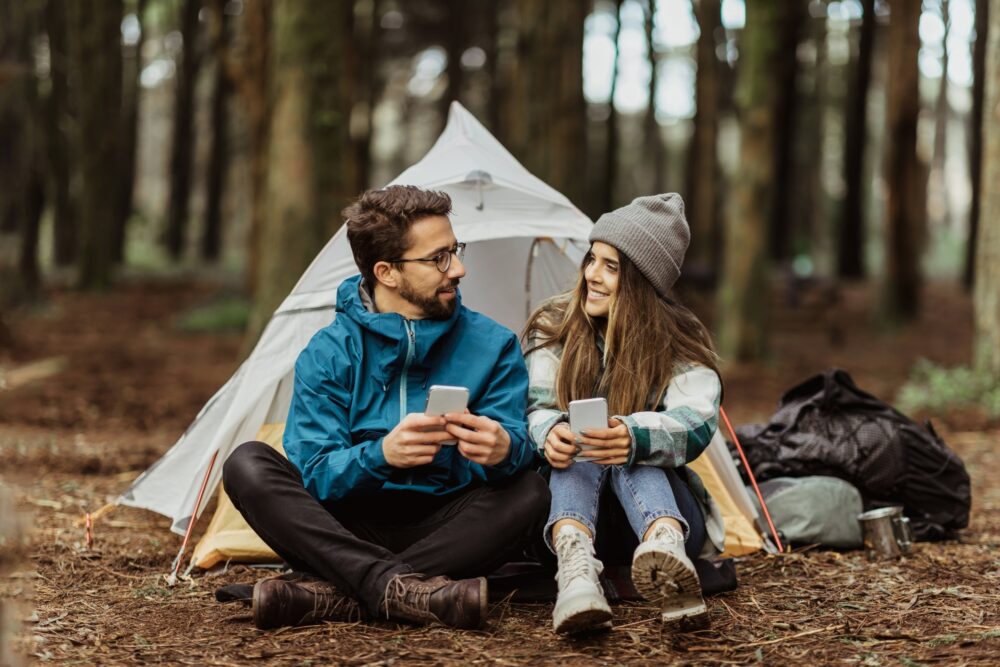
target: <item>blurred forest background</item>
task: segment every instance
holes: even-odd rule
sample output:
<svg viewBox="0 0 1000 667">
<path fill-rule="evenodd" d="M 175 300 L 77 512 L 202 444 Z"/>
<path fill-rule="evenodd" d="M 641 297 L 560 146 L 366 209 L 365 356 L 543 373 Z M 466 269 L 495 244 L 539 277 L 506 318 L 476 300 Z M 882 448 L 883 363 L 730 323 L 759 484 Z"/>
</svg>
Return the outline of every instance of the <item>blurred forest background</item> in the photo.
<svg viewBox="0 0 1000 667">
<path fill-rule="evenodd" d="M 715 293 L 715 333 L 726 358 L 752 361 L 768 355 L 767 301 L 772 290 L 805 286 L 833 292 L 851 280 L 878 285 L 878 322 L 891 328 L 921 313 L 923 284 L 946 280 L 974 291 L 977 373 L 1000 374 L 1000 0 L 250 0 L 0 0 L 0 347 L 14 345 L 18 334 L 3 313 L 44 297 L 46 285 L 102 291 L 133 275 L 195 273 L 224 277 L 241 288 L 226 313 L 247 328 L 248 346 L 313 257 L 340 225 L 339 210 L 359 191 L 386 183 L 424 154 L 443 127 L 449 102 L 459 99 L 534 173 L 562 192 L 593 218 L 641 194 L 678 190 L 686 199 L 693 240 L 681 287 Z"/>
</svg>

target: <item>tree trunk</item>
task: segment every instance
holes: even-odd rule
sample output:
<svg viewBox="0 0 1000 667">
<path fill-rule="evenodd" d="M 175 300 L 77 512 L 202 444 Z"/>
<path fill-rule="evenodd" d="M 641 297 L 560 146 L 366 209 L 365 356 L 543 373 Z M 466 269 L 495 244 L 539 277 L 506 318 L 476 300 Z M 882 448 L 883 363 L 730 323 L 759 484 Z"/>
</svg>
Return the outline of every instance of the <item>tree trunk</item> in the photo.
<svg viewBox="0 0 1000 667">
<path fill-rule="evenodd" d="M 665 186 L 665 166 L 663 142 L 659 124 L 656 117 L 656 101 L 658 93 L 658 83 L 657 70 L 659 58 L 655 50 L 653 33 L 656 4 L 656 0 L 647 0 L 644 8 L 645 12 L 644 23 L 650 70 L 650 80 L 648 88 L 649 100 L 644 119 L 644 132 L 648 154 L 648 159 L 646 164 L 650 171 L 649 187 L 647 192 L 652 193 L 662 192 Z"/>
<path fill-rule="evenodd" d="M 824 155 L 823 149 L 826 112 L 831 104 L 831 92 L 828 86 L 831 68 L 827 64 L 827 24 L 826 3 L 821 1 L 822 14 L 818 17 L 808 17 L 803 35 L 815 48 L 815 60 L 811 68 L 801 68 L 801 97 L 798 110 L 798 130 L 792 150 L 793 162 L 788 190 L 785 194 L 787 225 L 792 236 L 789 256 L 798 252 L 807 253 L 812 259 L 815 270 L 823 275 L 831 275 L 833 241 L 827 215 L 828 207 L 822 178 Z"/>
<path fill-rule="evenodd" d="M 466 13 L 469 9 L 462 0 L 445 0 L 446 20 L 448 25 L 442 36 L 447 56 L 446 72 L 447 87 L 440 100 L 440 112 L 441 122 L 439 134 L 446 124 L 451 101 L 460 101 L 463 84 L 463 71 L 461 65 L 461 57 L 465 48 L 469 22 L 465 20 Z"/>
<path fill-rule="evenodd" d="M 273 8 L 273 76 L 270 89 L 273 106 L 269 135 L 270 141 L 265 206 L 266 213 L 259 238 L 257 281 L 247 340 L 248 346 L 255 342 L 271 315 L 324 244 L 342 224 L 339 212 L 355 192 L 347 189 L 356 182 L 350 148 L 350 115 L 354 98 L 353 73 L 343 66 L 348 51 L 353 47 L 353 3 L 346 0 L 277 0 Z"/>
<path fill-rule="evenodd" d="M 887 84 L 886 115 L 887 158 L 885 162 L 885 175 L 887 187 L 886 244 L 886 282 L 883 294 L 882 315 L 890 322 L 909 321 L 916 317 L 919 307 L 920 276 L 919 271 L 920 243 L 926 208 L 924 170 L 916 152 L 917 126 L 920 105 L 918 85 L 919 79 L 918 61 L 920 4 L 902 0 L 892 0 L 888 37 L 888 61 L 890 76 Z"/>
<path fill-rule="evenodd" d="M 775 133 L 773 206 L 770 227 L 770 255 L 773 260 L 789 260 L 793 229 L 791 211 L 792 194 L 798 185 L 792 169 L 795 142 L 797 135 L 799 104 L 797 84 L 799 70 L 797 52 L 802 35 L 802 27 L 806 10 L 806 3 L 796 2 L 780 3 L 779 17 L 779 47 L 782 57 L 777 59 L 777 69 L 773 74 L 777 79 L 775 107 L 775 125 L 782 130 Z M 815 159 L 821 159 L 818 153 Z"/>
<path fill-rule="evenodd" d="M 721 247 L 720 220 L 718 208 L 719 185 L 719 172 L 717 156 L 717 144 L 720 108 L 720 64 L 717 53 L 717 35 L 721 28 L 721 0 L 696 0 L 694 7 L 700 33 L 697 43 L 697 76 L 695 86 L 696 111 L 693 134 L 688 155 L 687 212 L 692 231 L 689 255 L 694 262 L 705 268 L 718 268 Z"/>
<path fill-rule="evenodd" d="M 586 193 L 586 180 L 580 171 L 586 163 L 586 110 L 582 89 L 582 58 L 584 22 L 592 4 L 583 0 L 565 0 L 558 2 L 537 2 L 533 0 L 514 0 L 510 8 L 516 29 L 516 65 L 505 70 L 503 112 L 501 123 L 503 141 L 515 156 L 531 171 L 575 202 L 581 202 Z"/>
<path fill-rule="evenodd" d="M 143 23 L 146 0 L 136 0 L 136 15 L 140 30 L 139 37 L 135 45 L 127 49 L 124 61 L 123 106 L 122 114 L 123 124 L 123 133 L 121 139 L 121 182 L 119 194 L 119 212 L 116 220 L 118 227 L 115 231 L 114 260 L 120 264 L 124 261 L 127 226 L 133 210 L 133 195 L 135 179 L 138 126 L 138 110 L 141 91 L 140 78 L 143 67 L 142 52 L 146 30 Z"/>
<path fill-rule="evenodd" d="M 215 62 L 214 83 L 211 105 L 212 140 L 207 171 L 205 220 L 201 245 L 201 257 L 210 263 L 218 260 L 221 250 L 222 228 L 222 203 L 228 171 L 228 134 L 227 109 L 230 85 L 227 68 L 229 20 L 225 11 L 226 0 L 211 0 L 210 33 Z"/>
<path fill-rule="evenodd" d="M 49 44 L 50 66 L 50 91 L 46 107 L 47 141 L 53 208 L 53 258 L 56 265 L 61 267 L 70 266 L 75 262 L 77 251 L 77 226 L 71 191 L 71 166 L 74 162 L 71 133 L 69 129 L 75 122 L 71 115 L 68 81 L 70 73 L 70 56 L 67 31 L 68 5 L 62 0 L 47 0 L 45 11 L 45 25 Z"/>
<path fill-rule="evenodd" d="M 976 0 L 975 11 L 975 23 L 976 39 L 973 50 L 973 65 L 974 77 L 968 146 L 971 187 L 971 197 L 968 230 L 963 277 L 963 284 L 967 291 L 972 289 L 975 275 L 975 261 L 977 238 L 981 207 L 981 175 L 982 167 L 984 102 L 986 50 L 989 30 L 988 15 L 988 0 Z"/>
<path fill-rule="evenodd" d="M 940 221 L 948 227 L 951 219 L 946 172 L 947 133 L 951 113 L 948 98 L 948 70 L 949 64 L 948 41 L 951 26 L 949 6 L 949 0 L 941 0 L 941 17 L 944 24 L 944 31 L 942 39 L 943 51 L 941 62 L 942 71 L 935 108 L 935 126 L 932 162 L 932 169 L 938 198 L 940 199 Z"/>
<path fill-rule="evenodd" d="M 611 83 L 608 104 L 608 116 L 605 126 L 606 132 L 602 183 L 604 187 L 602 194 L 601 212 L 612 211 L 616 206 L 616 200 L 615 196 L 618 173 L 619 133 L 618 126 L 618 115 L 615 105 L 615 97 L 617 88 L 619 55 L 619 44 L 621 29 L 621 11 L 623 0 L 615 0 L 615 28 L 612 36 L 614 47 L 614 55 L 612 61 Z"/>
<path fill-rule="evenodd" d="M 838 276 L 847 279 L 856 279 L 864 277 L 864 228 L 863 195 L 864 150 L 867 142 L 866 118 L 876 20 L 875 11 L 875 0 L 862 0 L 863 14 L 860 31 L 859 50 L 848 101 L 845 128 L 845 145 L 844 168 L 845 194 L 843 204 L 838 247 Z"/>
<path fill-rule="evenodd" d="M 166 241 L 169 254 L 176 261 L 182 257 L 185 248 L 188 222 L 193 149 L 195 140 L 193 127 L 195 87 L 200 64 L 198 15 L 201 5 L 201 0 L 183 0 L 181 15 L 181 31 L 183 47 L 180 65 L 176 70 L 175 100 L 170 168 L 170 192 L 168 206 Z"/>
<path fill-rule="evenodd" d="M 122 91 L 122 59 L 120 26 L 123 15 L 122 0 L 108 0 L 97 3 L 75 0 L 73 7 L 76 45 L 74 63 L 76 69 L 73 85 L 78 94 L 79 112 L 77 145 L 80 183 L 78 285 L 86 289 L 104 289 L 111 285 L 115 239 L 114 232 L 117 228 L 119 171 L 119 140 Z"/>
<path fill-rule="evenodd" d="M 1000 378 L 1000 188 L 995 187 L 1000 181 L 1000 0 L 991 0 L 989 11 L 988 46 L 986 61 L 985 122 L 983 126 L 984 144 L 981 187 L 982 198 L 979 237 L 976 249 L 976 270 L 974 292 L 975 324 L 975 339 L 974 362 L 978 368 L 996 378 Z"/>
<path fill-rule="evenodd" d="M 768 268 L 766 241 L 773 208 L 775 123 L 774 112 L 778 82 L 774 74 L 778 58 L 786 55 L 779 52 L 779 43 L 774 38 L 779 25 L 780 15 L 776 4 L 768 2 L 751 2 L 747 4 L 745 28 L 742 36 L 735 103 L 740 117 L 740 176 L 733 185 L 726 226 L 724 270 L 719 289 L 719 344 L 722 355 L 732 360 L 749 361 L 763 358 L 767 348 Z"/>
<path fill-rule="evenodd" d="M 353 156 L 355 167 L 354 172 L 356 181 L 351 190 L 358 193 L 369 187 L 371 178 L 371 146 L 374 108 L 377 102 L 377 93 L 381 86 L 378 74 L 379 67 L 380 41 L 382 30 L 380 24 L 381 0 L 371 0 L 370 10 L 364 20 L 356 22 L 354 35 L 358 48 L 350 52 L 355 55 L 351 63 L 351 68 L 355 75 L 355 101 L 351 121 L 351 132 Z"/>
<path fill-rule="evenodd" d="M 0 83 L 0 180 L 6 187 L 0 189 L 0 211 L 5 219 L 0 226 L 0 266 L 0 304 L 33 298 L 38 284 L 37 247 L 39 218 L 44 204 L 43 153 L 41 146 L 44 135 L 40 123 L 37 79 L 35 75 L 32 48 L 39 24 L 37 6 L 26 3 L 15 3 L 0 10 L 0 68 L 10 78 Z"/>
<path fill-rule="evenodd" d="M 245 29 L 247 36 L 243 42 L 245 49 L 239 61 L 243 65 L 238 69 L 237 84 L 241 105 L 245 109 L 250 139 L 250 189 L 252 200 L 249 228 L 247 238 L 247 257 L 245 273 L 246 292 L 253 293 L 257 281 L 261 230 L 265 216 L 265 199 L 268 159 L 268 136 L 270 120 L 270 105 L 268 97 L 269 82 L 271 77 L 270 55 L 271 34 L 272 0 L 261 0 L 245 6 Z"/>
</svg>

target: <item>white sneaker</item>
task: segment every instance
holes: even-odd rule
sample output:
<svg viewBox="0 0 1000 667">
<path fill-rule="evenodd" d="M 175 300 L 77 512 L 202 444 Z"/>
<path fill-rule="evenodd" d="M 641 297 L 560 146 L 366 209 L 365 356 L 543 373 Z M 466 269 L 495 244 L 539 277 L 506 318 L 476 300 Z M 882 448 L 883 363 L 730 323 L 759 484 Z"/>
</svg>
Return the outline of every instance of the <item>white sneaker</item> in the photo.
<svg viewBox="0 0 1000 667">
<path fill-rule="evenodd" d="M 612 612 L 604 595 L 598 576 L 603 569 L 601 562 L 595 558 L 592 541 L 585 533 L 573 526 L 562 526 L 556 536 L 555 543 L 558 560 L 558 571 L 556 576 L 559 591 L 553 615 L 553 626 L 557 633 L 577 633 L 594 629 L 611 627 Z"/>
<path fill-rule="evenodd" d="M 634 554 L 631 573 L 633 583 L 637 591 L 647 600 L 660 604 L 662 611 L 662 621 L 684 630 L 706 628 L 709 620 L 706 606 L 702 596 L 699 578 L 693 564 L 684 551 L 684 536 L 670 525 L 658 524 L 650 537 L 639 545 Z"/>
</svg>

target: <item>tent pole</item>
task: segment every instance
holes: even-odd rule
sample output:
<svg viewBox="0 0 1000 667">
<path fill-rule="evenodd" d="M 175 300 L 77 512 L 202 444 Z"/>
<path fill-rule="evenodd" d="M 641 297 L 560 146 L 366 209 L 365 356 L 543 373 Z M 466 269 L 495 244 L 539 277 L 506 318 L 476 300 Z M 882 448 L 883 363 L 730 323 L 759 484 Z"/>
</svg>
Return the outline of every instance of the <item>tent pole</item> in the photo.
<svg viewBox="0 0 1000 667">
<path fill-rule="evenodd" d="M 737 436 L 724 409 L 720 405 L 720 413 L 726 425 L 746 470 L 762 509 L 779 552 L 784 552 L 784 548 L 778 534 L 768 510 L 766 503 L 759 489 L 757 482 Z"/>
<path fill-rule="evenodd" d="M 213 453 L 199 491 L 185 534 L 182 544 L 172 566 L 170 575 L 166 578 L 169 586 L 176 585 L 177 577 L 181 564 L 183 554 L 187 546 L 196 521 L 203 497 L 218 454 L 218 449 Z"/>
</svg>

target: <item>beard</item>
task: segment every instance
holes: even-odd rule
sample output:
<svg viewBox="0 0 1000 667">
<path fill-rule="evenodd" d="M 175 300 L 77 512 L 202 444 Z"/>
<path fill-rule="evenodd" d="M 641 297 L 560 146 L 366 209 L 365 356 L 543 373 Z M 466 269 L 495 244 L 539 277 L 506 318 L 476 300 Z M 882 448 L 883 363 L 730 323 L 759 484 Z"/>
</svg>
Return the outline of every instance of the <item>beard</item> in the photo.
<svg viewBox="0 0 1000 667">
<path fill-rule="evenodd" d="M 436 289 L 431 295 L 423 295 L 418 293 L 409 282 L 404 280 L 399 289 L 399 296 L 422 311 L 427 319 L 438 320 L 445 320 L 450 318 L 454 312 L 457 304 L 457 298 L 442 303 L 438 296 L 440 290 Z M 457 288 L 460 281 L 456 280 L 449 287 Z"/>
</svg>

